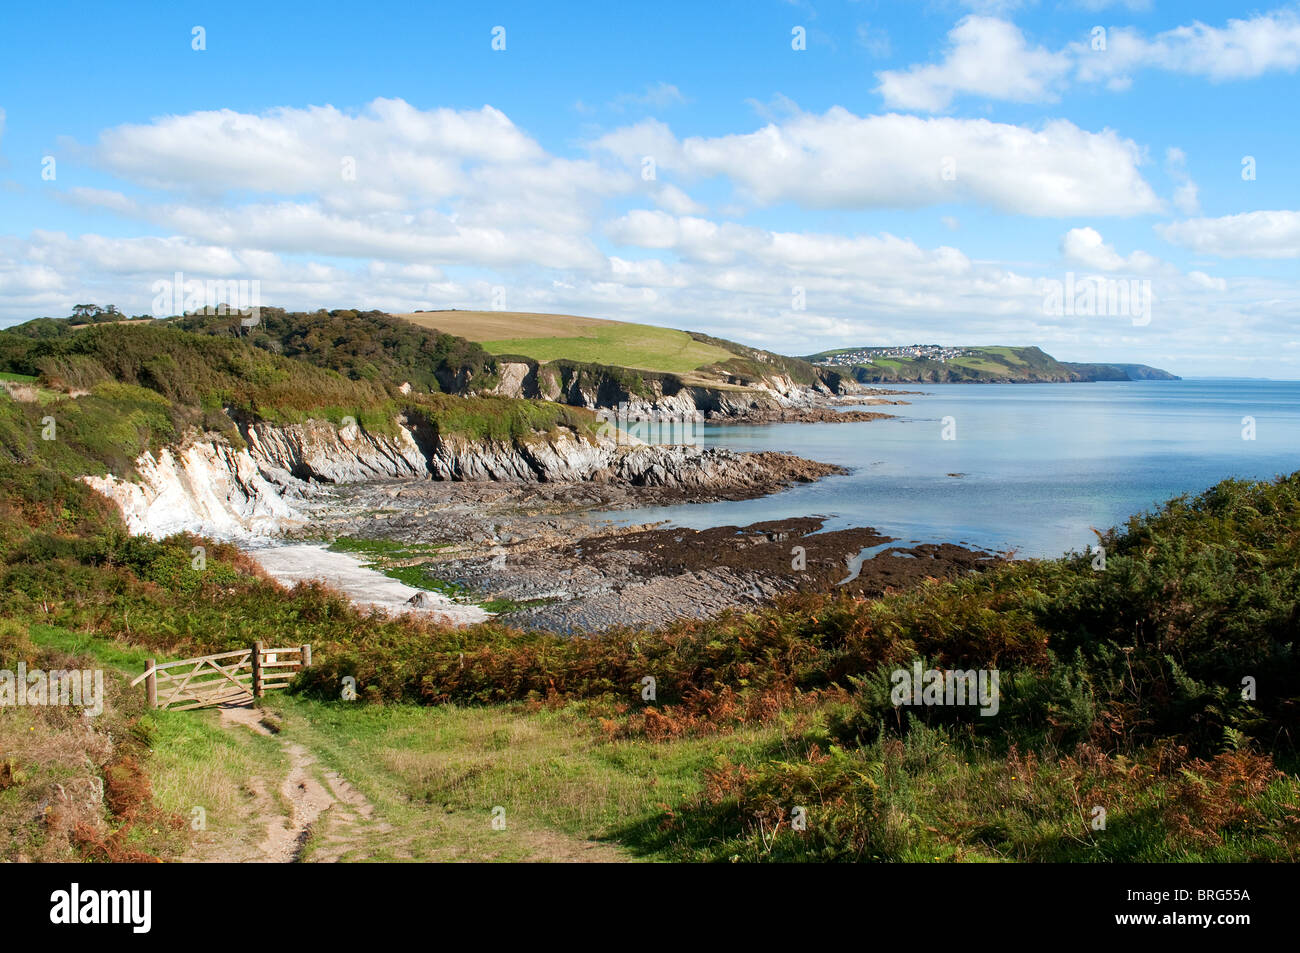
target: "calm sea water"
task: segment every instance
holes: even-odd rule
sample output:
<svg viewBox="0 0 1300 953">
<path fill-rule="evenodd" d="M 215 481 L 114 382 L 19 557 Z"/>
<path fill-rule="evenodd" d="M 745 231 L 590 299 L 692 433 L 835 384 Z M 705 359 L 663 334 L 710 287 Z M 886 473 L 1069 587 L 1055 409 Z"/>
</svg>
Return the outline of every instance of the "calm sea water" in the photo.
<svg viewBox="0 0 1300 953">
<path fill-rule="evenodd" d="M 913 385 L 926 394 L 907 397 L 910 406 L 877 408 L 898 414 L 897 420 L 837 424 L 705 425 L 701 443 L 743 450 L 781 450 L 851 468 L 852 472 L 757 500 L 650 508 L 599 516 L 621 522 L 661 520 L 696 528 L 808 515 L 828 516 L 827 529 L 869 525 L 903 541 L 964 543 L 1029 556 L 1054 556 L 1095 543 L 1090 527 L 1105 529 L 1181 493 L 1196 493 L 1227 477 L 1261 479 L 1300 469 L 1300 381 L 1188 380 L 1173 382 Z M 1242 439 L 1244 417 L 1255 420 L 1255 440 Z M 943 440 L 945 417 L 953 418 L 956 440 Z"/>
</svg>

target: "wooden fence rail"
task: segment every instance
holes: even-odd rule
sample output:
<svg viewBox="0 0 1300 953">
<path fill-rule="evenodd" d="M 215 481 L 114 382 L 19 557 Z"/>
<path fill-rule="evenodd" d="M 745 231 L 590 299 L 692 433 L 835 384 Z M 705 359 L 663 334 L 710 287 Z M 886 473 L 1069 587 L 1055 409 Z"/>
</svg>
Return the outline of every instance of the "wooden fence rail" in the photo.
<svg viewBox="0 0 1300 953">
<path fill-rule="evenodd" d="M 247 649 L 158 664 L 154 659 L 147 659 L 147 670 L 131 682 L 133 686 L 145 681 L 147 702 L 150 708 L 185 710 L 224 704 L 243 704 L 263 696 L 266 690 L 286 687 L 298 671 L 311 666 L 311 645 L 307 644 L 295 647 L 266 648 L 260 640 Z"/>
</svg>

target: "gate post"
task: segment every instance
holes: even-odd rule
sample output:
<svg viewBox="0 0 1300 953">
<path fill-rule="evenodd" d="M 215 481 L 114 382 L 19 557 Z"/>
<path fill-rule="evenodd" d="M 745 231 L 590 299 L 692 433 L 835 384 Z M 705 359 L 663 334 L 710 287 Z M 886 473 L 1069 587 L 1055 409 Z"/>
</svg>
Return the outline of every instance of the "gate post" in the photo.
<svg viewBox="0 0 1300 953">
<path fill-rule="evenodd" d="M 303 644 L 301 647 L 301 664 L 303 669 L 309 668 L 312 664 L 311 645 L 309 644 Z"/>
<path fill-rule="evenodd" d="M 253 645 L 251 652 L 252 672 L 252 694 L 255 699 L 263 697 L 262 674 L 262 664 L 263 642 L 257 640 Z"/>
<path fill-rule="evenodd" d="M 157 708 L 157 686 L 155 668 L 156 664 L 156 660 L 152 658 L 147 658 L 146 662 L 148 674 L 146 678 L 146 688 L 147 706 L 151 709 Z"/>
</svg>

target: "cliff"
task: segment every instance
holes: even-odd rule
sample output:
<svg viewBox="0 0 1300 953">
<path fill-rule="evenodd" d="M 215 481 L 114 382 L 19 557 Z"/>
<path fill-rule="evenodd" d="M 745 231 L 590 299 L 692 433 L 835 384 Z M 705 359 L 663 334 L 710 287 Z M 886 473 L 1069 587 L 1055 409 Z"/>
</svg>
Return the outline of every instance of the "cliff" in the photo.
<svg viewBox="0 0 1300 953">
<path fill-rule="evenodd" d="M 193 434 L 181 447 L 143 453 L 135 462 L 136 479 L 87 476 L 84 481 L 116 503 L 131 533 L 161 537 L 183 530 L 226 539 L 286 534 L 308 526 L 316 511 L 331 504 L 330 485 L 411 479 L 504 482 L 611 483 L 676 490 L 687 496 L 738 497 L 760 495 L 795 481 L 810 481 L 838 469 L 780 453 L 741 454 L 726 449 L 679 446 L 628 446 L 564 429 L 507 440 L 472 440 L 459 434 L 440 434 L 437 427 L 415 416 L 401 416 L 394 435 L 374 434 L 353 425 L 342 428 L 320 421 L 281 426 L 259 423 L 239 427 L 245 446 L 237 447 L 216 434 Z"/>
<path fill-rule="evenodd" d="M 676 375 L 634 371 L 626 368 L 565 361 L 541 363 L 520 358 L 499 358 L 496 365 L 499 381 L 489 393 L 507 397 L 540 399 L 597 410 L 625 407 L 629 414 L 656 414 L 697 419 L 756 419 L 785 410 L 821 406 L 832 396 L 866 392 L 857 382 L 838 374 L 817 376 L 810 380 L 798 380 L 789 372 L 775 368 L 744 372 L 719 368 L 718 372 L 689 382 Z"/>
</svg>

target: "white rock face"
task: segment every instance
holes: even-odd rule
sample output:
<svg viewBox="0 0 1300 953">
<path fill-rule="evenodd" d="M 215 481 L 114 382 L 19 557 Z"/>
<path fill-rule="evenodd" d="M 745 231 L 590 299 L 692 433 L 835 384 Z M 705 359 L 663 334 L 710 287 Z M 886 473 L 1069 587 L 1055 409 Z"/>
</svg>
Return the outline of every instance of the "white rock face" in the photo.
<svg viewBox="0 0 1300 953">
<path fill-rule="evenodd" d="M 527 380 L 531 370 L 529 364 L 518 362 L 498 362 L 498 371 L 500 381 L 491 392 L 496 395 L 515 398 L 530 396 L 537 396 L 527 394 Z"/>
<path fill-rule="evenodd" d="M 280 427 L 257 423 L 244 429 L 248 449 L 237 449 L 215 436 L 193 440 L 180 449 L 143 454 L 136 462 L 138 480 L 85 476 L 88 484 L 118 504 L 130 532 L 160 538 L 180 531 L 233 540 L 275 536 L 309 525 L 314 511 L 327 504 L 330 484 L 416 479 L 511 482 L 620 482 L 637 485 L 697 488 L 745 486 L 765 478 L 748 459 L 723 448 L 617 445 L 609 439 L 594 440 L 565 431 L 509 441 L 474 442 L 458 435 L 440 436 L 429 427 L 402 419 L 395 436 L 373 435 L 354 426 L 339 429 L 326 421 Z"/>
<path fill-rule="evenodd" d="M 127 482 L 110 475 L 106 477 L 86 476 L 83 480 L 117 504 L 131 533 L 159 538 L 183 531 L 224 539 L 263 535 L 275 535 L 306 524 L 308 516 L 292 503 L 296 488 L 289 484 L 278 486 L 266 477 L 247 451 L 237 450 L 224 443 L 208 441 L 194 443 L 177 452 L 165 447 L 156 458 L 148 452 L 135 461 L 140 482 Z"/>
<path fill-rule="evenodd" d="M 295 477 L 330 483 L 349 483 L 388 478 L 421 478 L 430 475 L 424 453 L 412 435 L 412 430 L 402 422 L 395 437 L 373 434 L 363 431 L 354 424 L 341 429 L 326 421 L 310 421 L 305 424 L 274 426 L 262 423 L 251 425 L 244 430 L 250 454 L 258 465 L 289 473 Z"/>
</svg>

